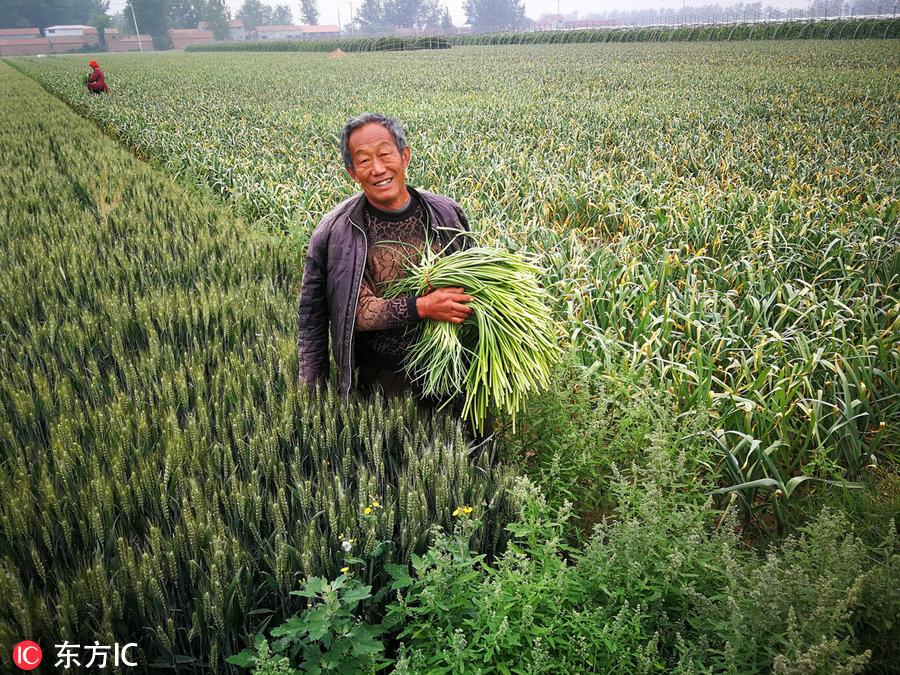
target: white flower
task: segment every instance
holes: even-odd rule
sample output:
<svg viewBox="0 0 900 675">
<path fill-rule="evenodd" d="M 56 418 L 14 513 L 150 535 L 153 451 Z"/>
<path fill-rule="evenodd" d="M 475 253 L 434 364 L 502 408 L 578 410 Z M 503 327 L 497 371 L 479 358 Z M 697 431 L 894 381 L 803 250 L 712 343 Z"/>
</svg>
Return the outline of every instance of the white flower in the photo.
<svg viewBox="0 0 900 675">
<path fill-rule="evenodd" d="M 351 551 L 352 547 L 352 542 L 348 540 L 344 540 L 341 545 L 342 550 L 349 553 Z"/>
</svg>

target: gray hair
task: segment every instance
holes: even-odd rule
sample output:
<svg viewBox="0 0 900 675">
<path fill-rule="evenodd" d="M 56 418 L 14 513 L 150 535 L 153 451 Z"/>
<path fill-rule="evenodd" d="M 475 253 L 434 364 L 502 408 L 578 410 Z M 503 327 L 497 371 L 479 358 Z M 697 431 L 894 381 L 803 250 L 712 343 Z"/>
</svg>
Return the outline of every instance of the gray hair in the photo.
<svg viewBox="0 0 900 675">
<path fill-rule="evenodd" d="M 406 139 L 406 131 L 401 122 L 395 118 L 376 113 L 367 112 L 349 119 L 344 126 L 341 134 L 340 145 L 341 153 L 345 167 L 349 169 L 353 168 L 353 162 L 348 143 L 352 131 L 371 123 L 379 124 L 389 131 L 399 152 L 403 152 L 407 146 Z"/>
</svg>

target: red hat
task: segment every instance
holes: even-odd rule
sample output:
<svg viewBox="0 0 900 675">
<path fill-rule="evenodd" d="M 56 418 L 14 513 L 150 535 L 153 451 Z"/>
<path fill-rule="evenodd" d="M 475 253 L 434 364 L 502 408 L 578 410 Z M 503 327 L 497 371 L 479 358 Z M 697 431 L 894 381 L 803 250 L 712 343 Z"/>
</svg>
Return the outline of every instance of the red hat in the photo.
<svg viewBox="0 0 900 675">
<path fill-rule="evenodd" d="M 95 67 L 93 68 L 99 67 L 99 65 L 95 60 L 91 60 L 88 65 L 91 67 Z"/>
</svg>

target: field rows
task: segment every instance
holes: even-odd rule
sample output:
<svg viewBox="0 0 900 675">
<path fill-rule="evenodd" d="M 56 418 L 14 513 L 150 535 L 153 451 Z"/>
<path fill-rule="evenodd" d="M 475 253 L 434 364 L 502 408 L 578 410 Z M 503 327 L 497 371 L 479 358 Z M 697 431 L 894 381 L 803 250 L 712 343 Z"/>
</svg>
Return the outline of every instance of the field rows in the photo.
<svg viewBox="0 0 900 675">
<path fill-rule="evenodd" d="M 388 568 L 428 549 L 434 525 L 463 537 L 414 569 L 421 596 L 400 604 L 408 650 L 391 646 L 418 673 L 432 662 L 472 672 L 487 664 L 523 665 L 522 644 L 543 644 L 526 656 L 531 671 L 759 672 L 813 670 L 817 660 L 848 669 L 896 660 L 892 631 L 900 566 L 890 509 L 896 502 L 900 360 L 898 213 L 898 57 L 891 43 L 787 43 L 461 47 L 440 52 L 354 55 L 334 61 L 317 54 L 110 55 L 103 60 L 114 95 L 91 98 L 80 89 L 81 58 L 19 59 L 14 64 L 91 120 L 82 120 L 25 76 L 0 64 L 0 368 L 0 643 L 139 639 L 142 662 L 222 673 L 223 661 L 303 606 L 293 595 L 303 577 L 345 573 L 384 592 Z M 409 401 L 340 404 L 332 395 L 313 399 L 296 386 L 295 311 L 305 244 L 318 217 L 354 190 L 338 161 L 337 134 L 345 118 L 368 108 L 395 114 L 411 129 L 411 183 L 455 197 L 487 243 L 538 254 L 559 337 L 574 364 L 560 364 L 553 387 L 524 411 L 520 432 L 501 440 L 513 468 L 466 447 L 459 424 L 449 418 L 424 419 Z M 749 521 L 711 510 L 706 490 L 733 482 L 800 475 L 869 481 L 860 523 L 826 510 L 805 533 L 758 556 L 746 547 L 747 523 L 782 522 L 794 489 L 746 488 L 738 501 Z M 202 189 L 189 191 L 96 132 L 98 127 L 165 171 Z M 364 619 L 379 622 L 390 593 L 366 605 Z M 517 468 L 546 486 L 546 499 L 513 473 Z M 595 535 L 569 543 L 599 520 Z M 463 549 L 493 560 L 483 568 Z M 567 529 L 573 509 L 585 522 Z"/>
<path fill-rule="evenodd" d="M 289 597 L 299 575 L 335 575 L 344 562 L 341 540 L 353 539 L 361 556 L 383 541 L 392 542 L 369 568 L 370 582 L 379 579 L 383 563 L 406 562 L 413 551 L 423 552 L 432 525 L 448 527 L 459 504 L 483 504 L 490 521 L 475 535 L 479 547 L 489 551 L 506 539 L 501 527 L 512 511 L 505 490 L 512 477 L 469 453 L 459 425 L 445 417 L 427 425 L 408 404 L 354 404 L 335 417 L 336 397 L 313 401 L 296 386 L 295 305 L 300 272 L 284 244 L 250 229 L 135 160 L 27 78 L 0 63 L 0 167 L 0 258 L 3 268 L 0 320 L 0 483 L 0 643 L 12 646 L 26 634 L 48 646 L 61 637 L 78 644 L 139 640 L 141 663 L 178 655 L 219 672 L 224 656 L 239 650 L 238 635 L 252 632 L 265 615 L 298 609 L 300 602 Z M 362 510 L 375 499 L 382 507 L 370 518 Z"/>
<path fill-rule="evenodd" d="M 561 335 L 586 364 L 599 362 L 644 373 L 676 394 L 683 408 L 712 403 L 720 441 L 744 469 L 734 482 L 767 476 L 761 452 L 774 459 L 785 477 L 799 473 L 855 478 L 864 465 L 897 451 L 898 320 L 898 64 L 895 41 L 784 43 L 474 47 L 423 53 L 355 55 L 335 61 L 318 54 L 271 54 L 112 56 L 106 61 L 116 96 L 89 100 L 78 87 L 76 59 L 33 60 L 17 64 L 142 155 L 223 195 L 238 214 L 288 235 L 300 251 L 317 219 L 353 189 L 338 160 L 336 137 L 343 119 L 368 108 L 396 115 L 409 126 L 413 153 L 410 182 L 457 198 L 487 242 L 538 252 L 546 269 L 544 281 L 554 294 Z"/>
</svg>

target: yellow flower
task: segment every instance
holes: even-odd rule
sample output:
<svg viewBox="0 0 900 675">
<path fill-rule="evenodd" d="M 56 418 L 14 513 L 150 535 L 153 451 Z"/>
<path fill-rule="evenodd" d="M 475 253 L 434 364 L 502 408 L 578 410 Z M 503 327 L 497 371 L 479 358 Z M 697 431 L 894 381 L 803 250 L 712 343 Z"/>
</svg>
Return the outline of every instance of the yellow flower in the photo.
<svg viewBox="0 0 900 675">
<path fill-rule="evenodd" d="M 376 500 L 373 500 L 372 505 L 373 508 L 381 508 L 381 507 L 380 503 Z"/>
<path fill-rule="evenodd" d="M 349 566 L 345 566 L 340 569 L 340 572 L 345 573 L 349 571 L 350 570 Z"/>
<path fill-rule="evenodd" d="M 369 515 L 370 514 L 372 510 L 371 507 L 367 507 L 369 506 L 365 507 L 363 511 L 365 515 Z"/>
<path fill-rule="evenodd" d="M 455 509 L 452 514 L 455 517 L 460 517 L 465 515 L 469 515 L 473 510 L 473 508 L 468 506 L 462 506 Z"/>
</svg>

